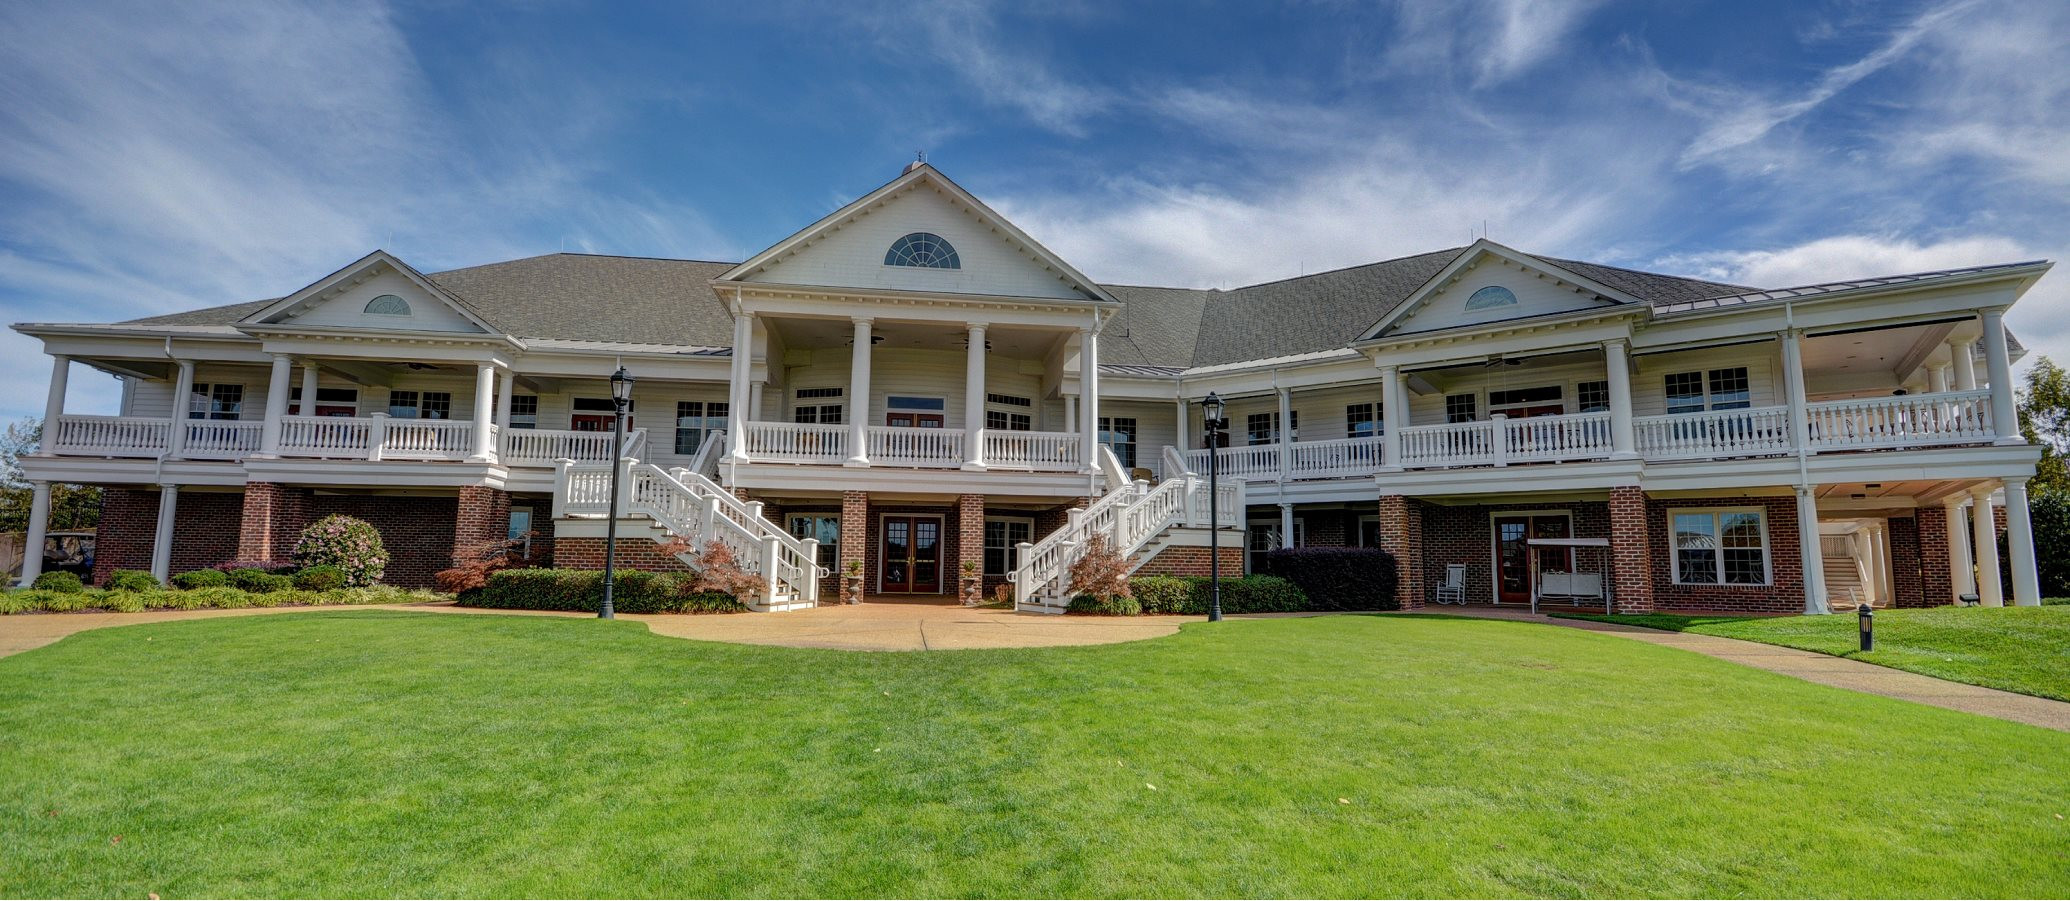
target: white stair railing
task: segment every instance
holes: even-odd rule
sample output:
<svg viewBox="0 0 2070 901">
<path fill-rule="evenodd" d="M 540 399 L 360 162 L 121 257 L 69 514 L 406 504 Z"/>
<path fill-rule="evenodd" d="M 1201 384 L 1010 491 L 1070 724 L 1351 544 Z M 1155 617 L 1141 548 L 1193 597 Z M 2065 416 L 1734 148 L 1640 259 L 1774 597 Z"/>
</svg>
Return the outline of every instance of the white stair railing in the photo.
<svg viewBox="0 0 2070 901">
<path fill-rule="evenodd" d="M 1013 574 L 1017 607 L 1053 611 L 1066 605 L 1069 568 L 1084 556 L 1093 536 L 1104 536 L 1115 553 L 1130 557 L 1167 530 L 1178 525 L 1204 526 L 1209 522 L 1207 481 L 1196 476 L 1180 474 L 1153 488 L 1146 482 L 1123 482 L 1082 510 L 1069 511 L 1066 524 L 1040 542 L 1020 546 L 1020 565 Z M 1239 528 L 1244 516 L 1244 489 L 1240 480 L 1221 484 L 1216 500 L 1221 528 Z M 1115 480 L 1120 465 L 1109 449 L 1102 447 L 1102 470 Z"/>
</svg>

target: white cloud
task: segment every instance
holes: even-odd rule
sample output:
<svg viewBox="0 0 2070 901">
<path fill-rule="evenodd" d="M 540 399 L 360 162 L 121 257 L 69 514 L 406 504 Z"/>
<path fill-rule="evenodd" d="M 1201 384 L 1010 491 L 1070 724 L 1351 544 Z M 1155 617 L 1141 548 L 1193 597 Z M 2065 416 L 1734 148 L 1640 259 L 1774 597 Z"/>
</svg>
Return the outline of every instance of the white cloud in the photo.
<svg viewBox="0 0 2070 901">
<path fill-rule="evenodd" d="M 1592 12 L 1603 5 L 1603 0 L 1462 0 L 1450 3 L 1408 2 L 1394 3 L 1395 29 L 1384 58 L 1389 70 L 1426 75 L 1459 67 L 1473 74 L 1472 86 L 1485 89 L 1525 74 L 1569 46 L 1572 34 Z"/>
</svg>

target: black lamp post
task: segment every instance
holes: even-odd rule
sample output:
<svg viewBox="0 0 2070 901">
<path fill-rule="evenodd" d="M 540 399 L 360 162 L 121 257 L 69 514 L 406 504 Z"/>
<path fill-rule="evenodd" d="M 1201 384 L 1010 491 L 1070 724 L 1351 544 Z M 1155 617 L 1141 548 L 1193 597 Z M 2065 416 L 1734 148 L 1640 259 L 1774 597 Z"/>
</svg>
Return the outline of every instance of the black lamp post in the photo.
<svg viewBox="0 0 2070 901">
<path fill-rule="evenodd" d="M 1202 402 L 1204 433 L 1208 451 L 1210 542 L 1210 608 L 1208 618 L 1211 623 L 1223 620 L 1219 580 L 1219 551 L 1218 462 L 1221 435 L 1227 426 L 1224 403 L 1217 393 L 1211 392 Z"/>
<path fill-rule="evenodd" d="M 604 563 L 604 583 L 599 618 L 614 619 L 615 557 L 615 543 L 623 463 L 620 457 L 623 445 L 625 413 L 629 402 L 634 379 L 622 365 L 611 377 L 611 394 L 615 412 L 612 443 L 609 506 L 607 513 L 606 557 Z"/>
<path fill-rule="evenodd" d="M 1874 616 L 1871 606 L 1868 602 L 1864 601 L 1858 605 L 1859 649 L 1863 652 L 1872 652 L 1874 648 Z"/>
</svg>

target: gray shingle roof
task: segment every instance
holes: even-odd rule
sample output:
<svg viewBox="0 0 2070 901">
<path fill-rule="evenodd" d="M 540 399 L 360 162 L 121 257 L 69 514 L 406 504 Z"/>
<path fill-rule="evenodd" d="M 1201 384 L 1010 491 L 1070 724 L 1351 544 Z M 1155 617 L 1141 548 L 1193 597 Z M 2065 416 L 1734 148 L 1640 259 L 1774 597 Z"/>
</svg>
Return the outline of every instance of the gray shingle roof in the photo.
<svg viewBox="0 0 2070 901">
<path fill-rule="evenodd" d="M 1337 349 L 1354 341 L 1466 249 L 1460 247 L 1214 293 L 1208 304 L 1192 364 L 1211 365 Z"/>
</svg>

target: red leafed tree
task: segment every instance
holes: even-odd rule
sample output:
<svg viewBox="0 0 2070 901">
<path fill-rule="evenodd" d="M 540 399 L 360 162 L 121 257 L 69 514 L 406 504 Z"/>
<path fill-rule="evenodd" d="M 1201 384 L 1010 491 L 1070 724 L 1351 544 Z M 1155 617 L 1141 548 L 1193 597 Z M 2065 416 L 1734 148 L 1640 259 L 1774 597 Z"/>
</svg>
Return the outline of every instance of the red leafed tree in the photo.
<svg viewBox="0 0 2070 901">
<path fill-rule="evenodd" d="M 1068 590 L 1072 595 L 1084 595 L 1103 600 L 1133 598 L 1129 582 L 1129 565 L 1126 559 L 1114 552 L 1104 536 L 1094 535 L 1089 541 L 1085 554 L 1070 566 Z"/>
</svg>

